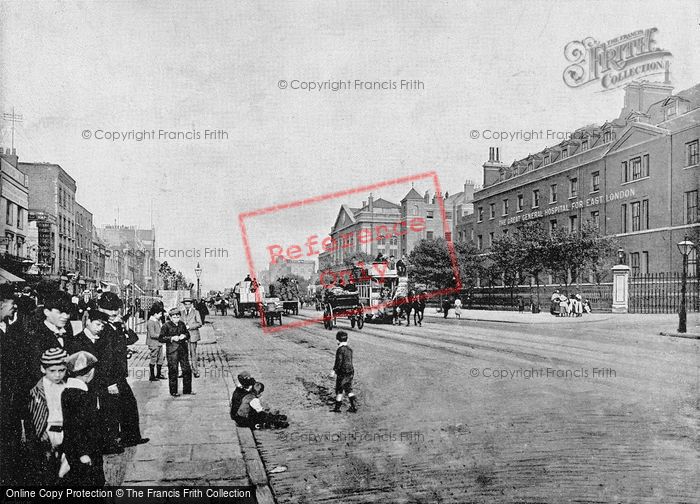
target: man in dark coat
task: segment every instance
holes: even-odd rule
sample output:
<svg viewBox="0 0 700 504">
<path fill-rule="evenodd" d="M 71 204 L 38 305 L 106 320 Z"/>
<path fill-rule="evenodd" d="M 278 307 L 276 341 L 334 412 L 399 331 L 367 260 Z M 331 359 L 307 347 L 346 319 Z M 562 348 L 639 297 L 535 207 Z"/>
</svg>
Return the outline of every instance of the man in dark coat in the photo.
<svg viewBox="0 0 700 504">
<path fill-rule="evenodd" d="M 17 299 L 17 320 L 23 327 L 26 323 L 27 319 L 33 316 L 37 307 L 36 302 L 32 294 L 32 289 L 29 287 L 25 287 L 20 295 Z"/>
<path fill-rule="evenodd" d="M 69 355 L 82 351 L 88 352 L 94 356 L 99 360 L 97 346 L 97 342 L 105 326 L 108 322 L 109 318 L 107 314 L 95 308 L 86 309 L 85 328 L 80 332 L 68 338 L 65 343 L 65 349 Z"/>
<path fill-rule="evenodd" d="M 20 462 L 22 430 L 21 420 L 25 417 L 22 411 L 25 407 L 28 399 L 22 392 L 19 381 L 22 369 L 27 365 L 20 344 L 21 333 L 17 329 L 16 324 L 10 324 L 18 308 L 15 303 L 14 290 L 11 284 L 1 284 L 0 289 L 0 454 L 0 485 L 9 486 L 20 484 L 22 471 Z"/>
<path fill-rule="evenodd" d="M 139 339 L 134 331 L 126 329 L 119 313 L 122 303 L 118 296 L 111 292 L 106 292 L 98 300 L 99 310 L 109 316 L 96 346 L 98 357 L 101 361 L 100 375 L 104 383 L 96 383 L 106 394 L 100 395 L 103 418 L 105 425 L 107 446 L 104 453 L 118 453 L 123 448 L 148 442 L 148 438 L 141 438 L 137 401 L 127 381 L 128 373 L 127 346 L 135 343 Z"/>
<path fill-rule="evenodd" d="M 336 378 L 335 390 L 336 394 L 335 406 L 332 412 L 340 412 L 340 408 L 342 404 L 343 393 L 346 393 L 351 405 L 347 412 L 355 413 L 357 410 L 355 395 L 352 389 L 352 384 L 354 376 L 353 353 L 351 348 L 347 346 L 348 336 L 345 331 L 338 331 L 336 338 L 338 344 L 333 371 Z"/>
<path fill-rule="evenodd" d="M 200 314 L 201 320 L 203 325 L 205 322 L 205 318 L 209 313 L 206 302 L 205 303 L 204 299 L 201 299 L 197 302 L 196 307 L 197 310 Z"/>
<path fill-rule="evenodd" d="M 183 384 L 183 394 L 194 394 L 192 391 L 192 373 L 189 362 L 188 354 L 189 352 L 187 342 L 190 336 L 185 324 L 180 319 L 180 312 L 179 308 L 173 308 L 169 311 L 170 319 L 162 326 L 159 339 L 162 343 L 166 343 L 166 353 L 168 365 L 168 373 L 169 389 L 171 396 L 178 397 L 178 364 L 182 370 Z"/>
</svg>

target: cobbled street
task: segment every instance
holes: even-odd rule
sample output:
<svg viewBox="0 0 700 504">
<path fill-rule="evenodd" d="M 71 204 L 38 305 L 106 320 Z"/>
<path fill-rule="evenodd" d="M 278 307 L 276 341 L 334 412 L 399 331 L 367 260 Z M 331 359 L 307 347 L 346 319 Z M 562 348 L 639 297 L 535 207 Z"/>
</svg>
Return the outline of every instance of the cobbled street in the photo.
<svg viewBox="0 0 700 504">
<path fill-rule="evenodd" d="M 622 318 L 587 322 L 575 320 L 554 324 L 514 324 L 426 318 L 422 327 L 366 325 L 361 331 L 350 330 L 347 320 L 339 320 L 338 327 L 349 331 L 355 362 L 355 385 L 360 411 L 331 413 L 334 380 L 330 377 L 336 345 L 333 332 L 317 324 L 264 335 L 257 319 L 214 318 L 215 335 L 235 372 L 245 368 L 266 385 L 263 401 L 290 416 L 290 427 L 282 431 L 256 431 L 255 435 L 278 503 L 329 502 L 692 502 L 698 496 L 698 341 L 647 334 L 644 322 L 617 327 Z M 313 310 L 284 320 L 318 316 Z"/>
</svg>

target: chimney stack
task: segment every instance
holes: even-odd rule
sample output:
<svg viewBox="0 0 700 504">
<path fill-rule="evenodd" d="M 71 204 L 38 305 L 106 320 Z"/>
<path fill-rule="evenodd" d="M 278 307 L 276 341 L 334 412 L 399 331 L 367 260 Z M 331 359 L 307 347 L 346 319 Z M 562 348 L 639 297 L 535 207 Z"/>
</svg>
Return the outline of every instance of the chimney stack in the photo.
<svg viewBox="0 0 700 504">
<path fill-rule="evenodd" d="M 483 173 L 484 177 L 483 182 L 483 186 L 486 187 L 498 182 L 500 169 L 504 167 L 500 160 L 500 147 L 489 147 L 489 159 L 483 166 Z"/>
</svg>

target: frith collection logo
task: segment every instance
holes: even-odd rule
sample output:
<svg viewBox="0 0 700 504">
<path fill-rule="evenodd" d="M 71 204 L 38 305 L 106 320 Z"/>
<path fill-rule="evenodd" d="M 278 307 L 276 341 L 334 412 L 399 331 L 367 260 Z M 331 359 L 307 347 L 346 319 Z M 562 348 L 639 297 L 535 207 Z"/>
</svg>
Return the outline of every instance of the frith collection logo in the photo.
<svg viewBox="0 0 700 504">
<path fill-rule="evenodd" d="M 590 37 L 568 43 L 564 50 L 566 59 L 571 63 L 563 72 L 563 81 L 574 89 L 599 80 L 604 91 L 615 89 L 632 80 L 663 73 L 668 67 L 672 53 L 658 47 L 654 38 L 658 28 L 650 28 L 629 33 L 602 43 Z"/>
</svg>

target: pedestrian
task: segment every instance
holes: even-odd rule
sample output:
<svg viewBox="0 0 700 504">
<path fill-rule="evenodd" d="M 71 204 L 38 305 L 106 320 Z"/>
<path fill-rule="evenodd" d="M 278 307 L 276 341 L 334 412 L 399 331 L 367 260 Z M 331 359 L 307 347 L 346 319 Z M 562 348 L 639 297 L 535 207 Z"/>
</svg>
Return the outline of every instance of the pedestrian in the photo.
<svg viewBox="0 0 700 504">
<path fill-rule="evenodd" d="M 63 420 L 63 449 L 69 468 L 61 483 L 81 487 L 102 487 L 105 483 L 102 452 L 102 430 L 99 416 L 97 395 L 91 385 L 95 372 L 95 367 L 98 362 L 95 356 L 85 351 L 79 351 L 68 356 L 66 362 L 69 377 L 61 397 Z"/>
<path fill-rule="evenodd" d="M 553 315 L 560 315 L 560 295 L 558 290 L 555 290 L 551 298 L 550 313 Z"/>
<path fill-rule="evenodd" d="M 109 362 L 105 363 L 106 394 L 102 396 L 100 404 L 104 418 L 108 448 L 103 453 L 111 452 L 112 447 L 118 452 L 123 448 L 145 443 L 150 439 L 141 437 L 138 404 L 130 386 L 127 381 L 128 373 L 128 346 L 134 344 L 138 339 L 138 335 L 132 330 L 127 330 L 120 314 L 123 305 L 121 299 L 115 294 L 111 292 L 106 292 L 99 298 L 98 305 L 100 310 L 107 314 L 108 320 L 99 339 L 103 351 L 108 355 Z"/>
<path fill-rule="evenodd" d="M 397 276 L 402 277 L 406 276 L 407 270 L 407 260 L 405 255 L 404 255 L 396 262 Z"/>
<path fill-rule="evenodd" d="M 287 417 L 276 412 L 270 412 L 269 408 L 265 408 L 260 400 L 261 395 L 264 391 L 264 384 L 260 382 L 256 382 L 242 399 L 234 419 L 239 427 L 248 427 L 252 429 L 279 428 L 284 428 L 288 427 Z"/>
<path fill-rule="evenodd" d="M 65 360 L 68 354 L 61 348 L 50 348 L 43 353 L 40 360 L 40 369 L 43 376 L 30 391 L 30 397 L 28 406 L 30 423 L 27 429 L 27 435 L 30 453 L 33 460 L 33 484 L 39 486 L 53 486 L 57 484 L 62 465 L 63 419 L 61 404 L 61 395 L 65 387 L 66 377 L 66 369 Z"/>
<path fill-rule="evenodd" d="M 184 309 L 181 314 L 181 319 L 190 335 L 188 342 L 189 360 L 194 378 L 198 378 L 199 376 L 197 352 L 197 345 L 200 340 L 200 335 L 199 328 L 203 325 L 200 314 L 193 306 L 193 301 L 190 297 L 183 300 Z"/>
<path fill-rule="evenodd" d="M 443 315 L 445 319 L 448 317 L 448 313 L 452 303 L 451 302 L 449 298 L 445 298 L 442 303 Z"/>
<path fill-rule="evenodd" d="M 204 325 L 206 316 L 210 313 L 207 307 L 207 304 L 203 298 L 200 298 L 198 302 L 197 303 L 196 308 L 200 314 L 202 325 Z"/>
<path fill-rule="evenodd" d="M 25 412 L 28 398 L 26 386 L 22 382 L 26 360 L 26 352 L 23 351 L 22 340 L 24 336 L 22 329 L 22 323 L 18 320 L 12 323 L 18 308 L 15 302 L 14 289 L 11 283 L 0 284 L 0 452 L 2 456 L 0 460 L 0 485 L 9 486 L 21 484 L 24 471 L 22 460 L 22 420 L 26 417 Z"/>
<path fill-rule="evenodd" d="M 72 335 L 71 326 L 69 322 L 72 303 L 69 295 L 61 290 L 48 295 L 43 307 L 38 307 L 36 315 L 28 324 L 27 332 L 28 344 L 32 347 L 28 372 L 30 376 L 29 382 L 34 384 L 43 376 L 41 372 L 41 358 L 44 352 L 51 348 L 64 348 L 66 340 Z"/>
<path fill-rule="evenodd" d="M 354 376 L 353 355 L 353 351 L 348 345 L 348 334 L 344 331 L 338 331 L 336 338 L 338 345 L 336 352 L 333 374 L 336 378 L 335 392 L 336 394 L 335 404 L 332 412 L 340 412 L 344 393 L 347 395 L 351 405 L 347 412 L 357 413 L 357 407 L 355 395 L 352 388 L 352 384 Z"/>
<path fill-rule="evenodd" d="M 149 349 L 150 356 L 149 367 L 149 381 L 157 381 L 164 378 L 162 375 L 162 368 L 165 361 L 165 354 L 163 350 L 163 345 L 159 339 L 165 313 L 163 305 L 157 301 L 150 308 L 148 314 L 148 319 L 146 325 L 147 336 L 146 343 Z"/>
<path fill-rule="evenodd" d="M 35 312 L 37 306 L 35 298 L 31 288 L 27 286 L 22 289 L 21 295 L 16 299 L 17 309 L 16 313 L 17 315 L 17 320 L 15 320 L 21 324 L 21 327 L 25 327 L 28 318 L 32 317 Z"/>
<path fill-rule="evenodd" d="M 575 299 L 575 316 L 578 317 L 582 317 L 583 313 L 583 305 L 582 298 L 580 294 L 576 294 Z"/>
<path fill-rule="evenodd" d="M 187 342 L 189 335 L 184 323 L 180 319 L 180 308 L 172 308 L 169 312 L 170 319 L 162 326 L 159 339 L 162 343 L 166 343 L 166 353 L 168 364 L 168 370 L 169 390 L 172 397 L 179 397 L 178 388 L 178 366 L 181 368 L 183 380 L 183 395 L 195 395 L 192 391 L 192 372 L 189 364 Z"/>
<path fill-rule="evenodd" d="M 559 316 L 562 317 L 566 317 L 566 313 L 569 305 L 569 299 L 565 294 L 561 294 L 559 297 Z"/>
<path fill-rule="evenodd" d="M 457 319 L 461 319 L 461 312 L 462 304 L 461 300 L 458 296 L 455 300 L 454 305 L 455 314 Z"/>
<path fill-rule="evenodd" d="M 248 371 L 242 371 L 237 377 L 238 383 L 232 394 L 230 408 L 230 416 L 232 420 L 236 420 L 236 416 L 239 408 L 244 397 L 251 391 L 252 387 L 256 382 L 255 380 Z"/>
</svg>

